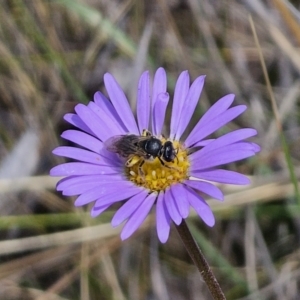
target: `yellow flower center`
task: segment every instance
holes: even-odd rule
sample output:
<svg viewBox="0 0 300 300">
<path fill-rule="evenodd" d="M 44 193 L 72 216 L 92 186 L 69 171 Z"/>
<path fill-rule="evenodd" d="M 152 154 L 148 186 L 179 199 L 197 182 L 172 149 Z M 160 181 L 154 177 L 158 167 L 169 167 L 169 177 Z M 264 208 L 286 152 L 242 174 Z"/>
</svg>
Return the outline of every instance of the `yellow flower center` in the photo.
<svg viewBox="0 0 300 300">
<path fill-rule="evenodd" d="M 128 179 L 133 182 L 138 186 L 141 186 L 150 190 L 154 192 L 158 192 L 164 190 L 173 184 L 181 182 L 188 178 L 188 171 L 190 164 L 188 158 L 187 152 L 182 145 L 178 142 L 174 140 L 173 145 L 176 150 L 176 157 L 173 162 L 167 162 L 161 157 L 162 162 L 163 160 L 164 166 L 157 156 L 152 162 L 141 157 L 137 159 L 137 163 L 129 167 L 125 167 L 125 173 Z M 166 142 L 166 139 L 162 138 L 162 143 Z"/>
</svg>

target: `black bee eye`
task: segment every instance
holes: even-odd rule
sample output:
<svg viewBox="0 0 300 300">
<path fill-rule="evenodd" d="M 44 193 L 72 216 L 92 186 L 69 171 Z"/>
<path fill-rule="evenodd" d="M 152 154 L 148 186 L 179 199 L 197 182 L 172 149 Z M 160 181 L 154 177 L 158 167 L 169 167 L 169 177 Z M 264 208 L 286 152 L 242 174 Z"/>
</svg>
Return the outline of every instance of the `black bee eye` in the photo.
<svg viewBox="0 0 300 300">
<path fill-rule="evenodd" d="M 163 154 L 163 159 L 168 162 L 172 162 L 175 158 L 176 157 L 176 153 L 173 145 L 171 141 L 167 141 L 164 145 Z"/>
</svg>

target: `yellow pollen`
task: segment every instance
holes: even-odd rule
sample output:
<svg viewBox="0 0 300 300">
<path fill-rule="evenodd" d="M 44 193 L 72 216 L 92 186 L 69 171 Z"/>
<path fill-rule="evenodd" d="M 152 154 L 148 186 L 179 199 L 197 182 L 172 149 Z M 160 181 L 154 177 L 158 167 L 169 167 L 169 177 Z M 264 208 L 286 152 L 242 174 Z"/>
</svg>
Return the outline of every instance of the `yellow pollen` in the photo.
<svg viewBox="0 0 300 300">
<path fill-rule="evenodd" d="M 136 176 L 135 172 L 131 170 L 130 172 L 129 172 L 131 176 Z"/>
<path fill-rule="evenodd" d="M 129 180 L 139 186 L 145 187 L 153 192 L 158 192 L 164 190 L 173 184 L 179 183 L 183 181 L 189 177 L 188 174 L 190 163 L 188 159 L 187 151 L 184 148 L 178 141 L 172 141 L 173 145 L 176 150 L 176 157 L 173 162 L 165 162 L 161 156 L 164 166 L 158 158 L 156 158 L 153 160 L 146 160 L 142 157 L 132 166 L 129 167 L 125 166 L 125 173 Z M 162 139 L 163 144 L 167 140 Z"/>
<path fill-rule="evenodd" d="M 152 174 L 153 179 L 156 179 L 156 170 L 155 172 L 153 169 Z"/>
</svg>

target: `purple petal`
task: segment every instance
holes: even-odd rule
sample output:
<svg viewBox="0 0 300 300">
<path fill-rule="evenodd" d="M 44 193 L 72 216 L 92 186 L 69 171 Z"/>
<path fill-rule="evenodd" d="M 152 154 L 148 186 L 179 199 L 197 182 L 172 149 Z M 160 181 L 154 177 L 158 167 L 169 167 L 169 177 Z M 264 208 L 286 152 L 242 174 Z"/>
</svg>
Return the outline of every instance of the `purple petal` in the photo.
<svg viewBox="0 0 300 300">
<path fill-rule="evenodd" d="M 100 155 L 90 151 L 78 148 L 71 147 L 67 146 L 60 146 L 62 147 L 58 147 L 51 152 L 57 156 L 61 156 L 66 157 L 80 161 L 85 162 L 102 165 L 106 165 L 108 164 L 103 161 L 103 159 Z"/>
<path fill-rule="evenodd" d="M 256 153 L 261 151 L 261 147 L 257 144 L 255 143 L 251 143 L 253 147 L 253 151 Z"/>
<path fill-rule="evenodd" d="M 180 138 L 187 126 L 190 121 L 200 97 L 203 88 L 205 77 L 206 76 L 200 76 L 193 82 L 186 97 L 179 120 L 175 136 L 176 140 L 179 140 Z"/>
<path fill-rule="evenodd" d="M 176 82 L 173 101 L 172 110 L 171 122 L 170 131 L 170 138 L 172 139 L 174 138 L 177 131 L 179 117 L 181 114 L 184 103 L 189 90 L 190 79 L 189 76 L 188 71 L 183 71 L 178 78 L 177 82 Z"/>
<path fill-rule="evenodd" d="M 69 182 L 72 182 L 74 179 L 74 181 L 81 182 L 81 178 L 84 178 L 84 176 L 68 176 L 70 177 L 65 177 L 61 179 L 60 179 L 56 185 L 56 189 L 57 191 L 61 191 L 65 188 L 69 186 L 69 184 L 73 184 Z"/>
<path fill-rule="evenodd" d="M 65 176 L 78 175 L 82 175 L 103 174 L 101 175 L 108 174 L 121 173 L 123 169 L 112 166 L 102 166 L 79 162 L 71 162 L 67 163 L 61 164 L 60 165 L 53 167 L 50 171 L 50 175 L 53 176 Z"/>
<path fill-rule="evenodd" d="M 167 93 L 162 93 L 160 94 L 159 94 L 155 103 L 153 113 L 153 128 L 152 126 L 153 133 L 154 135 L 159 136 L 161 133 L 163 126 L 165 118 L 166 109 L 168 104 L 169 98 L 169 94 Z"/>
<path fill-rule="evenodd" d="M 186 188 L 181 184 L 176 184 L 172 186 L 171 187 L 171 193 L 176 204 L 178 210 L 182 218 L 187 218 L 189 214 L 189 205 L 190 207 L 187 197 Z"/>
<path fill-rule="evenodd" d="M 240 151 L 250 151 L 254 152 L 254 148 L 252 144 L 253 143 L 245 142 L 238 142 L 233 144 L 232 144 L 219 148 L 218 146 L 216 149 L 209 151 L 205 151 L 206 147 L 200 150 L 193 153 L 189 156 L 190 161 L 194 164 L 200 163 L 200 159 L 203 163 L 203 161 L 208 159 L 212 157 L 215 158 L 219 155 L 227 152 L 235 151 L 239 152 Z M 233 152 L 231 156 L 234 156 Z M 209 147 L 210 145 L 206 146 Z"/>
<path fill-rule="evenodd" d="M 222 149 L 218 149 L 204 156 L 203 159 L 200 155 L 198 158 L 194 157 L 191 159 L 192 163 L 192 165 L 189 171 L 202 170 L 234 162 L 253 156 L 256 153 L 252 150 L 242 149 L 241 150 L 240 145 L 235 144 L 227 146 Z"/>
<path fill-rule="evenodd" d="M 142 203 L 148 195 L 149 191 L 145 190 L 143 190 L 143 191 L 134 196 L 125 203 L 115 214 L 111 222 L 112 226 L 115 227 L 119 225 L 131 216 L 137 209 Z"/>
<path fill-rule="evenodd" d="M 90 216 L 94 218 L 98 216 L 106 210 L 112 205 L 110 204 L 106 205 L 100 207 L 96 207 L 98 208 L 93 207 L 90 213 L 92 215 Z"/>
<path fill-rule="evenodd" d="M 256 153 L 260 151 L 261 150 L 260 146 L 255 143 L 251 142 L 245 142 L 241 141 L 233 144 L 236 145 L 241 145 L 241 148 L 254 151 Z"/>
<path fill-rule="evenodd" d="M 209 108 L 207 112 L 203 115 L 199 122 L 199 123 L 202 127 L 204 124 L 209 122 L 227 110 L 233 102 L 235 97 L 235 95 L 233 94 L 228 94 L 220 99 L 213 105 Z"/>
<path fill-rule="evenodd" d="M 103 143 L 98 139 L 90 135 L 80 131 L 76 130 L 67 130 L 62 133 L 61 137 L 63 138 L 79 145 L 93 151 L 99 154 L 103 146 Z"/>
<path fill-rule="evenodd" d="M 63 195 L 66 196 L 77 196 L 84 193 L 88 192 L 90 190 L 99 186 L 99 183 L 91 182 L 83 184 L 80 185 L 72 186 L 65 188 L 62 192 Z"/>
<path fill-rule="evenodd" d="M 165 206 L 164 199 L 164 192 L 160 192 L 158 196 L 156 207 L 156 214 L 157 232 L 159 239 L 162 243 L 166 242 L 169 236 L 171 219 L 169 215 L 168 211 Z"/>
<path fill-rule="evenodd" d="M 131 236 L 138 228 L 142 223 L 145 219 L 149 213 L 157 197 L 157 194 L 153 193 L 151 194 L 150 194 L 136 210 L 131 216 L 130 218 L 125 225 L 121 233 L 121 239 L 124 240 Z"/>
<path fill-rule="evenodd" d="M 188 180 L 184 181 L 184 185 L 185 184 L 192 188 L 202 192 L 212 197 L 221 201 L 225 200 L 222 192 L 219 188 L 210 183 L 197 180 Z"/>
<path fill-rule="evenodd" d="M 185 141 L 185 146 L 190 147 L 196 143 L 207 137 L 209 135 L 228 123 L 229 122 L 234 119 L 246 110 L 248 108 L 244 105 L 240 105 L 229 109 L 203 125 L 199 121 Z"/>
<path fill-rule="evenodd" d="M 76 111 L 78 115 L 96 136 L 102 141 L 108 140 L 107 139 L 112 136 L 119 134 L 119 132 L 116 127 L 113 126 L 113 124 L 106 123 L 92 110 L 88 107 L 82 104 L 78 104 L 77 106 L 76 104 L 75 111 Z"/>
<path fill-rule="evenodd" d="M 98 185 L 97 186 L 82 193 L 81 194 L 76 200 L 74 204 L 77 207 L 85 205 L 91 202 L 94 202 L 102 196 L 110 196 L 116 189 L 116 184 L 114 183 L 106 183 Z M 110 204 L 112 202 L 108 203 L 103 204 L 103 205 Z M 102 203 L 101 205 L 99 204 L 98 206 L 102 206 Z M 118 189 L 120 189 L 119 186 Z"/>
<path fill-rule="evenodd" d="M 188 198 L 190 205 L 194 208 L 197 213 L 208 226 L 212 227 L 215 223 L 215 219 L 213 214 L 209 206 L 202 197 L 198 195 L 195 191 L 190 188 L 187 187 L 186 190 L 187 190 Z"/>
<path fill-rule="evenodd" d="M 104 76 L 104 80 L 105 86 L 111 101 L 115 109 L 122 120 L 124 124 L 130 133 L 139 135 L 139 132 L 133 114 L 128 101 L 123 91 L 112 75 L 108 73 L 107 72 Z"/>
<path fill-rule="evenodd" d="M 257 134 L 257 130 L 249 128 L 244 128 L 246 129 L 240 129 L 226 134 L 216 139 L 208 145 L 199 151 L 198 154 L 200 151 L 203 155 L 203 153 L 207 153 L 223 147 L 240 141 L 244 139 L 248 138 Z M 253 146 L 253 150 L 254 152 L 254 148 Z"/>
<path fill-rule="evenodd" d="M 158 68 L 154 76 L 153 86 L 152 93 L 152 111 L 154 111 L 155 104 L 158 98 L 158 95 L 162 93 L 166 93 L 167 89 L 167 79 L 165 70 L 162 68 Z M 152 128 L 156 127 L 155 126 L 155 122 L 153 116 L 152 117 Z"/>
<path fill-rule="evenodd" d="M 122 189 L 122 193 L 120 193 L 120 188 L 119 190 L 115 189 L 112 191 L 104 195 L 96 201 L 95 206 L 96 207 L 104 205 L 122 201 L 130 198 L 134 196 L 139 193 L 141 193 L 144 189 L 140 187 L 135 186 L 129 187 L 131 186 Z"/>
<path fill-rule="evenodd" d="M 150 83 L 149 78 L 149 71 L 146 71 L 141 75 L 138 86 L 137 105 L 137 117 L 140 134 L 142 134 L 144 129 L 148 129 L 149 128 L 150 108 L 150 94 L 149 87 Z"/>
<path fill-rule="evenodd" d="M 216 139 L 206 139 L 208 140 L 204 140 L 197 142 L 194 146 L 194 147 L 198 147 L 202 146 L 202 147 L 206 146 L 211 143 L 211 142 L 215 140 Z"/>
<path fill-rule="evenodd" d="M 97 186 L 82 194 L 77 198 L 75 202 L 75 206 L 81 206 L 87 204 L 91 202 L 96 201 L 95 206 L 96 207 L 105 205 L 120 201 L 138 193 L 139 193 L 140 189 L 132 184 L 128 181 L 128 182 L 115 182 L 108 183 L 108 182 L 101 184 L 101 183 Z"/>
<path fill-rule="evenodd" d="M 79 116 L 75 114 L 69 113 L 64 115 L 64 119 L 69 123 L 78 128 L 94 136 L 96 136 L 95 135 Z"/>
<path fill-rule="evenodd" d="M 104 123 L 109 126 L 112 130 L 111 134 L 113 135 L 122 134 L 126 134 L 127 132 L 122 123 L 117 122 L 117 121 L 113 116 L 109 114 L 105 111 L 99 106 L 93 102 L 90 102 L 87 107 L 91 109 L 98 117 L 101 121 L 103 123 Z"/>
<path fill-rule="evenodd" d="M 233 171 L 224 170 L 220 169 L 215 169 L 217 170 L 199 171 L 190 171 L 191 175 L 200 179 L 227 184 L 244 185 L 250 184 L 250 180 L 244 175 Z"/>
<path fill-rule="evenodd" d="M 62 190 L 63 195 L 68 196 L 72 196 L 79 195 L 85 193 L 90 190 L 106 183 L 112 184 L 112 183 L 116 184 L 121 183 L 121 184 L 128 180 L 122 179 L 124 180 L 117 179 L 113 176 L 105 175 L 104 177 L 103 175 L 101 180 L 90 179 L 89 181 L 84 177 L 91 177 L 89 176 L 79 176 L 83 178 L 82 179 L 81 182 L 76 183 L 78 184 L 69 184 L 61 190 Z M 95 175 L 93 176 L 102 177 L 100 176 L 99 176 Z"/>
<path fill-rule="evenodd" d="M 178 225 L 181 223 L 182 219 L 182 218 L 178 210 L 175 200 L 172 195 L 170 188 L 167 188 L 165 192 L 165 204 L 169 214 L 172 220 Z"/>
<path fill-rule="evenodd" d="M 128 132 L 120 117 L 116 111 L 112 104 L 102 93 L 98 91 L 98 92 L 95 93 L 94 97 L 94 101 L 96 104 L 96 105 L 100 107 L 105 115 L 109 116 L 109 117 L 113 123 L 117 126 L 121 126 L 121 128 L 122 128 L 120 132 Z"/>
<path fill-rule="evenodd" d="M 116 174 L 112 175 L 95 175 L 75 176 L 71 176 L 61 179 L 57 184 L 56 188 L 59 192 L 67 188 L 74 186 L 78 186 L 83 185 L 90 182 L 96 183 L 103 182 L 109 182 L 126 181 L 127 179 L 123 176 L 120 174 Z"/>
</svg>

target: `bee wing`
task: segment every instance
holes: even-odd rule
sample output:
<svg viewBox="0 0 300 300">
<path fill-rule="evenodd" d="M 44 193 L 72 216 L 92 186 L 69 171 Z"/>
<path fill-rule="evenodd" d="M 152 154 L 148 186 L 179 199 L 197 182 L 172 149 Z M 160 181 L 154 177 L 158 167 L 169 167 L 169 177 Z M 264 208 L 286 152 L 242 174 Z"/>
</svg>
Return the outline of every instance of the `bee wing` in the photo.
<svg viewBox="0 0 300 300">
<path fill-rule="evenodd" d="M 107 150 L 118 154 L 123 157 L 128 157 L 133 155 L 137 155 L 143 157 L 145 156 L 145 151 L 139 146 L 139 142 L 145 138 L 135 135 L 121 135 L 119 136 L 114 136 L 110 138 L 106 141 L 104 142 L 104 146 Z"/>
<path fill-rule="evenodd" d="M 113 136 L 109 138 L 109 139 L 104 142 L 104 146 L 106 150 L 111 151 L 109 152 L 119 153 L 118 146 L 118 145 L 123 137 L 124 139 L 124 135 L 116 135 L 118 136 Z"/>
</svg>

